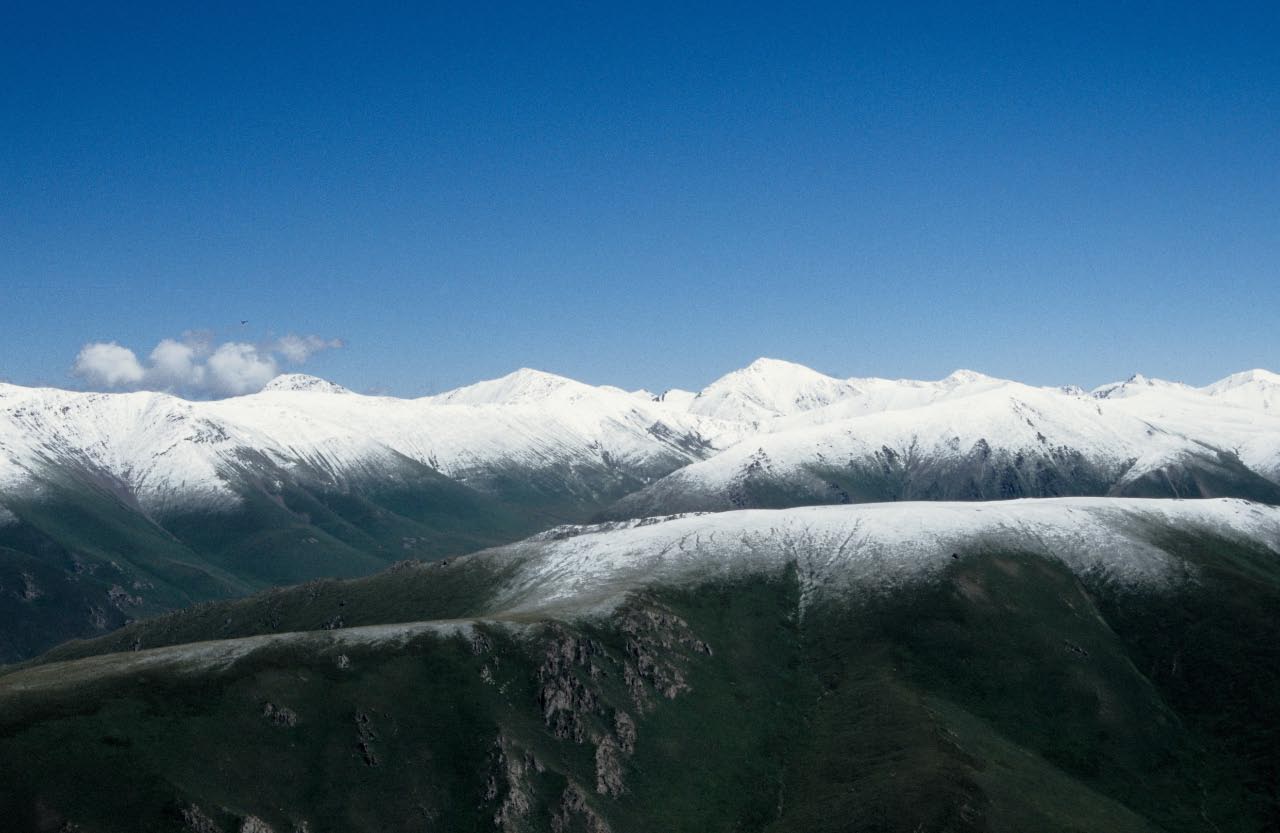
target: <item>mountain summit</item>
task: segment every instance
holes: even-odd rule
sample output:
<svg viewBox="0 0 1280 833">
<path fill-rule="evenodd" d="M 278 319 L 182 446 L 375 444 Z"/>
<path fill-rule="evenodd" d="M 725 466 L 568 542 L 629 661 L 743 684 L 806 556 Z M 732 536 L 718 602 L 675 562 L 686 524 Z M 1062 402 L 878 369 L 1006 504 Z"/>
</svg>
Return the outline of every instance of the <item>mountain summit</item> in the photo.
<svg viewBox="0 0 1280 833">
<path fill-rule="evenodd" d="M 344 387 L 316 376 L 298 373 L 278 375 L 263 388 L 263 392 L 313 392 L 337 394 L 347 394 L 352 392 Z"/>
<path fill-rule="evenodd" d="M 727 420 L 754 422 L 815 409 L 855 394 L 858 388 L 850 382 L 827 376 L 802 365 L 776 359 L 760 358 L 744 368 L 730 373 L 713 382 L 699 393 L 688 406 L 691 413 Z"/>
</svg>

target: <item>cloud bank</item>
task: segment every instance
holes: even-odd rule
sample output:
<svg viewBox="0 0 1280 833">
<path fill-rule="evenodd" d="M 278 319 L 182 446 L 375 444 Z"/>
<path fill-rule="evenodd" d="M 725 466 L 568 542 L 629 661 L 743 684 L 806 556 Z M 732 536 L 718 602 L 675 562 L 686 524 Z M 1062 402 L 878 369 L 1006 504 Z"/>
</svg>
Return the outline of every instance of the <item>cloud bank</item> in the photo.
<svg viewBox="0 0 1280 833">
<path fill-rule="evenodd" d="M 145 363 L 129 348 L 114 342 L 93 342 L 83 346 L 70 371 L 91 386 L 102 389 L 180 390 L 193 393 L 226 396 L 257 392 L 280 373 L 282 364 L 301 365 L 318 352 L 344 347 L 342 339 L 327 339 L 314 335 L 289 335 L 261 344 L 230 341 L 215 345 L 207 333 L 191 332 L 178 339 L 162 339 L 151 351 Z"/>
</svg>

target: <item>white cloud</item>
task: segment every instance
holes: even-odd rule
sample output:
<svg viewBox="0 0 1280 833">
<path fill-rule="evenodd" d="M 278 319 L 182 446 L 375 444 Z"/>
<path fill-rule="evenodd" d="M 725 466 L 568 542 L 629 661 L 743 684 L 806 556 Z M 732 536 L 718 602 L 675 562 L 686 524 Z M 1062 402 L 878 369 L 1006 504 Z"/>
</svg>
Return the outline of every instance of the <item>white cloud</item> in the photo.
<svg viewBox="0 0 1280 833">
<path fill-rule="evenodd" d="M 73 373 L 85 379 L 92 385 L 111 388 L 136 386 L 142 382 L 145 376 L 145 371 L 133 351 L 114 342 L 100 342 L 85 345 L 79 353 L 73 368 Z"/>
<path fill-rule="evenodd" d="M 279 339 L 275 345 L 275 349 L 285 357 L 290 363 L 299 364 L 304 362 L 312 355 L 323 350 L 343 348 L 344 342 L 340 339 L 324 339 L 315 335 L 298 336 L 293 334 L 289 334 Z"/>
<path fill-rule="evenodd" d="M 210 387 L 217 393 L 232 395 L 247 393 L 259 390 L 278 374 L 278 365 L 270 355 L 261 353 L 253 344 L 229 342 L 219 346 L 208 359 L 207 368 L 210 379 Z"/>
<path fill-rule="evenodd" d="M 147 380 L 158 387 L 198 387 L 203 383 L 205 376 L 205 367 L 198 363 L 199 354 L 197 346 L 165 338 L 153 350 L 150 355 L 151 365 L 147 373 Z"/>
<path fill-rule="evenodd" d="M 344 347 L 342 339 L 328 339 L 313 335 L 288 335 L 259 345 L 243 342 L 225 342 L 215 347 L 211 335 L 204 331 L 188 331 L 179 339 L 163 339 L 152 349 L 145 366 L 132 350 L 115 342 L 98 342 L 86 344 L 77 356 L 72 372 L 93 387 L 103 389 L 144 389 L 177 390 L 198 394 L 237 395 L 258 391 L 278 374 L 282 363 L 302 364 L 317 352 Z"/>
</svg>

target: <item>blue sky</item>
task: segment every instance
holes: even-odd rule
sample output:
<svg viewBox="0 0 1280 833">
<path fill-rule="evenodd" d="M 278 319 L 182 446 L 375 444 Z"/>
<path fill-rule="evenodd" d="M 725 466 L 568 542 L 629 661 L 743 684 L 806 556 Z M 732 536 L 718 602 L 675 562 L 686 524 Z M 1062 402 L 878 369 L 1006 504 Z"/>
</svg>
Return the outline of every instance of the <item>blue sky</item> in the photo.
<svg viewBox="0 0 1280 833">
<path fill-rule="evenodd" d="M 319 3 L 177 10 L 173 4 L 87 11 L 78 4 L 6 9 L 0 32 L 0 376 L 19 383 L 85 384 L 69 373 L 85 343 L 116 340 L 144 358 L 158 342 L 200 330 L 213 340 L 268 346 L 285 334 L 343 340 L 344 347 L 317 352 L 302 368 L 358 389 L 417 395 L 528 366 L 630 387 L 697 386 L 760 355 L 792 359 L 833 374 L 939 377 L 959 366 L 1036 383 L 1096 384 L 1137 371 L 1200 384 L 1249 366 L 1280 367 L 1280 6 L 1111 3 L 1031 10 L 1028 5 L 713 5 L 561 6 L 537 11 L 518 4 L 338 6 Z"/>
</svg>

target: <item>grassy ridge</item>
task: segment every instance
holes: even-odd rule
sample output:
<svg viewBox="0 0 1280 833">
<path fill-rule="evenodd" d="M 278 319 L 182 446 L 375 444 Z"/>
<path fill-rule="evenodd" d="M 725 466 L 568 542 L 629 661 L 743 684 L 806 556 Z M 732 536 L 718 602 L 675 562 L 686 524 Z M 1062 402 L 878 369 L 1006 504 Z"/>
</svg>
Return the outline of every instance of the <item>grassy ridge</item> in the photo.
<svg viewBox="0 0 1280 833">
<path fill-rule="evenodd" d="M 180 829 L 192 805 L 227 832 L 253 814 L 278 830 L 431 829 L 750 831 L 1263 831 L 1277 828 L 1276 674 L 1280 664 L 1280 567 L 1274 553 L 1213 537 L 1190 535 L 1161 543 L 1193 563 L 1198 578 L 1175 593 L 1135 593 L 1101 582 L 1081 581 L 1055 562 L 1013 551 L 961 551 L 943 576 L 907 588 L 800 608 L 796 575 L 687 588 L 656 588 L 606 618 L 570 624 L 479 625 L 471 636 L 422 636 L 405 645 L 323 646 L 287 638 L 217 669 L 124 674 L 37 692 L 18 690 L 24 671 L 0 676 L 0 813 L 23 830 L 57 829 L 68 820 L 87 831 Z M 413 619 L 421 612 L 479 608 L 492 575 L 425 567 L 349 583 L 332 582 L 233 603 L 141 633 L 156 644 L 197 635 L 292 629 L 342 604 L 359 623 Z M 266 703 L 291 710 L 292 726 L 263 714 Z"/>
</svg>

